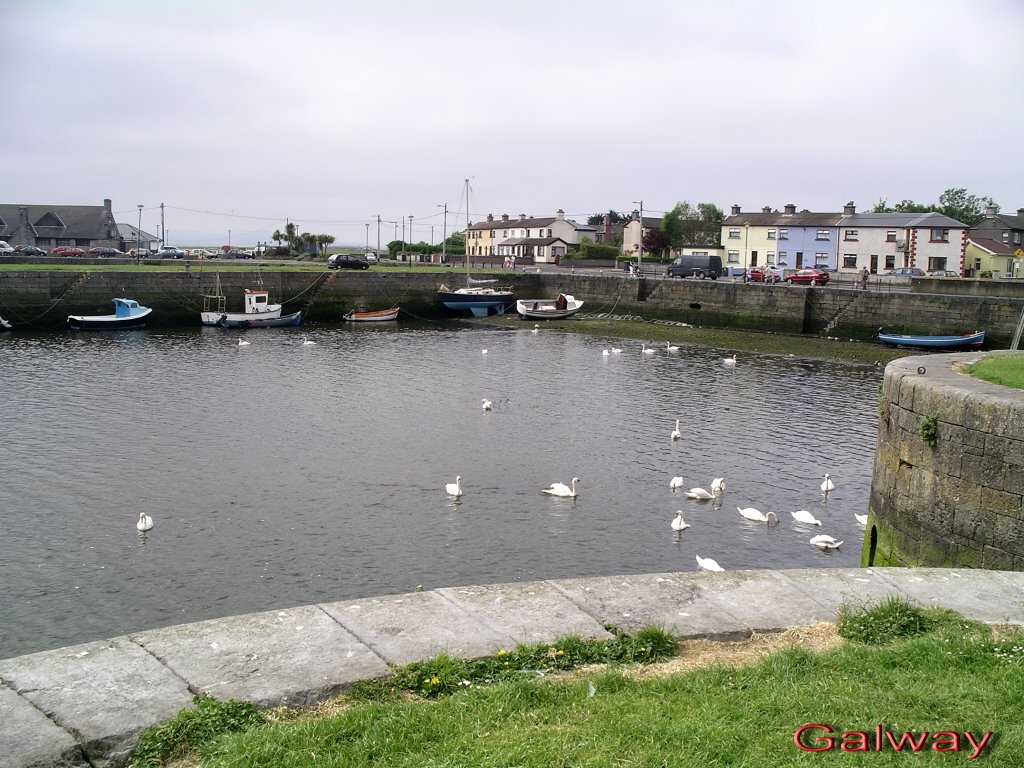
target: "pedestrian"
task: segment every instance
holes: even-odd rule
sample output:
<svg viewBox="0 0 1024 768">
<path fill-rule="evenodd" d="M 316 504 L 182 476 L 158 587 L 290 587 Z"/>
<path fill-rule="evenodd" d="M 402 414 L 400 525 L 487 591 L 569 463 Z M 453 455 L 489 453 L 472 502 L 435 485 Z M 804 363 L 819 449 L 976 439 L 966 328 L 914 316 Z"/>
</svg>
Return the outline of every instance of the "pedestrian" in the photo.
<svg viewBox="0 0 1024 768">
<path fill-rule="evenodd" d="M 866 289 L 869 275 L 869 271 L 867 267 L 864 267 L 862 271 L 860 281 L 860 285 L 861 289 Z"/>
</svg>

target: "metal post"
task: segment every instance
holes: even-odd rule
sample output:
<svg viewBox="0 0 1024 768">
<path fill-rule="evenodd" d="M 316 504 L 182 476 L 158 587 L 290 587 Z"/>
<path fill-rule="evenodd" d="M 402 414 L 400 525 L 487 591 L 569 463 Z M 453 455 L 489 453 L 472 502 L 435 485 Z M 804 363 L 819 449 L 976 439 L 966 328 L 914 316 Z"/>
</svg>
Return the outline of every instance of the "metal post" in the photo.
<svg viewBox="0 0 1024 768">
<path fill-rule="evenodd" d="M 643 236 L 644 232 L 643 217 L 643 200 L 639 201 L 633 201 L 634 203 L 639 205 L 639 220 L 640 224 L 639 245 L 637 265 L 637 271 L 639 275 L 642 266 L 643 248 Z"/>
<path fill-rule="evenodd" d="M 368 252 L 369 245 L 369 223 L 365 224 L 366 230 L 366 244 L 365 248 L 364 253 Z"/>
<path fill-rule="evenodd" d="M 413 215 L 409 215 L 409 242 L 411 246 L 413 239 Z M 413 255 L 410 250 L 409 258 L 410 264 L 413 259 Z"/>
<path fill-rule="evenodd" d="M 442 243 L 442 263 L 446 263 L 446 230 L 447 208 L 447 203 L 443 204 L 444 212 L 443 226 Z"/>
<path fill-rule="evenodd" d="M 377 250 L 376 252 L 379 259 L 380 257 L 380 230 L 381 218 L 378 213 L 377 217 Z"/>
<path fill-rule="evenodd" d="M 138 208 L 139 212 L 137 233 L 136 258 L 141 258 L 141 215 L 143 207 L 143 204 L 138 204 Z"/>
</svg>

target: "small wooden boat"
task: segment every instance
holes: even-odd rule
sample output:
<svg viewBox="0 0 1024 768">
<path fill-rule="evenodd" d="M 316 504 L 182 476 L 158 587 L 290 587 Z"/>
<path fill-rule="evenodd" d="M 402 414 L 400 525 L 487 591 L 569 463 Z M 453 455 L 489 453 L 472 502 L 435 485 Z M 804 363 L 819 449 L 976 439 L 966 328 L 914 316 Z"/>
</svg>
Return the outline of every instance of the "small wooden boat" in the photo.
<svg viewBox="0 0 1024 768">
<path fill-rule="evenodd" d="M 384 322 L 396 320 L 401 307 L 396 306 L 389 309 L 373 311 L 358 311 L 352 310 L 343 316 L 343 320 L 354 322 Z"/>
<path fill-rule="evenodd" d="M 897 346 L 940 349 L 954 349 L 968 347 L 979 347 L 985 342 L 985 331 L 979 331 L 958 335 L 915 335 L 886 333 L 880 329 L 876 334 L 879 340 L 884 343 Z"/>
<path fill-rule="evenodd" d="M 125 298 L 114 298 L 115 311 L 113 315 L 89 316 L 68 315 L 67 320 L 68 326 L 75 330 L 113 330 L 145 327 L 147 317 L 152 313 L 152 309 L 139 305 L 137 301 Z"/>
<path fill-rule="evenodd" d="M 522 319 L 563 319 L 573 316 L 585 303 L 581 300 L 577 300 L 570 294 L 560 294 L 557 299 L 526 299 L 518 300 L 516 304 L 517 312 Z"/>
<path fill-rule="evenodd" d="M 225 328 L 252 328 L 298 326 L 301 321 L 302 312 L 300 311 L 287 315 L 279 315 L 274 316 L 254 314 L 228 313 L 221 316 L 216 324 Z"/>
</svg>

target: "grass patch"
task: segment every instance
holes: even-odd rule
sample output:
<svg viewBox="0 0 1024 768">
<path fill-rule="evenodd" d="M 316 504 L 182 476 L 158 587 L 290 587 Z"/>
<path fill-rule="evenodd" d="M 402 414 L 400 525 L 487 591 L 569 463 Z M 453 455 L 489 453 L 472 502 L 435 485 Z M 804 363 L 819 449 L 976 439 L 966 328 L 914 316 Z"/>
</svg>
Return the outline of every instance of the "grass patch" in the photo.
<svg viewBox="0 0 1024 768">
<path fill-rule="evenodd" d="M 1024 353 L 1012 355 L 987 356 L 975 363 L 964 367 L 964 372 L 972 376 L 989 382 L 1020 389 L 1024 389 Z"/>
<path fill-rule="evenodd" d="M 872 730 L 877 722 L 896 732 L 948 730 L 998 733 L 983 754 L 986 766 L 1017 766 L 1024 732 L 1024 636 L 1018 628 L 996 641 L 991 630 L 947 611 L 934 611 L 889 602 L 882 614 L 886 625 L 900 624 L 898 631 L 878 629 L 871 636 L 892 638 L 884 644 L 847 643 L 820 654 L 796 647 L 776 652 L 747 667 L 713 666 L 670 676 L 637 681 L 624 668 L 592 670 L 567 679 L 511 678 L 486 686 L 466 686 L 455 696 L 361 701 L 332 716 L 282 721 L 224 737 L 204 750 L 203 766 L 392 766 L 519 766 L 523 768 L 633 766 L 708 766 L 859 765 L 864 760 L 838 750 L 814 755 L 797 750 L 792 738 L 797 728 L 810 723 L 829 723 L 838 734 L 850 730 Z M 887 748 L 870 754 L 871 766 L 940 765 L 963 764 L 967 754 L 949 755 L 926 749 L 910 756 Z M 521 653 L 535 663 L 539 649 L 525 645 Z"/>
</svg>

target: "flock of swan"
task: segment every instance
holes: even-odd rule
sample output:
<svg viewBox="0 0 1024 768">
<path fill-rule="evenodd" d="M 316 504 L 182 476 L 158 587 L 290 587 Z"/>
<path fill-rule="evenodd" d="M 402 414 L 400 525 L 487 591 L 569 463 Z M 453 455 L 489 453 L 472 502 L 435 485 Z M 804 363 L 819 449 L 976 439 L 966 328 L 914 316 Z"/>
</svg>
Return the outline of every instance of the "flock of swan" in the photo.
<svg viewBox="0 0 1024 768">
<path fill-rule="evenodd" d="M 575 499 L 578 494 L 577 486 L 580 481 L 579 477 L 572 477 L 570 486 L 560 482 L 553 482 L 550 487 L 541 490 L 541 492 L 552 496 L 571 498 Z M 461 483 L 461 476 L 456 476 L 455 481 L 445 484 L 445 490 L 448 495 L 454 498 L 460 498 L 463 494 L 463 489 Z"/>
<path fill-rule="evenodd" d="M 721 358 L 722 365 L 729 367 L 735 367 L 738 355 L 734 354 L 730 357 Z M 641 354 L 646 355 L 652 355 L 656 353 L 657 349 L 653 345 L 648 347 L 646 342 L 642 342 L 641 347 Z M 616 354 L 621 354 L 623 350 L 620 348 L 602 349 L 602 356 L 605 357 Z M 665 351 L 669 353 L 676 353 L 680 351 L 680 347 L 671 343 L 666 340 Z M 533 332 L 537 332 L 536 328 Z"/>
<path fill-rule="evenodd" d="M 303 336 L 302 346 L 310 346 L 317 345 L 317 342 L 308 338 L 307 336 Z M 252 342 L 239 338 L 238 341 L 237 346 L 240 347 L 250 346 Z"/>
</svg>

